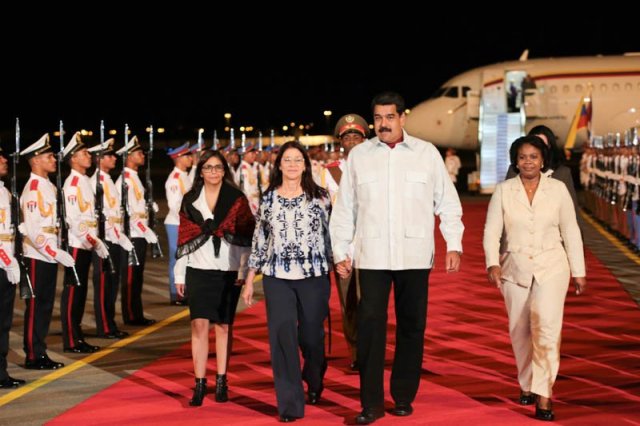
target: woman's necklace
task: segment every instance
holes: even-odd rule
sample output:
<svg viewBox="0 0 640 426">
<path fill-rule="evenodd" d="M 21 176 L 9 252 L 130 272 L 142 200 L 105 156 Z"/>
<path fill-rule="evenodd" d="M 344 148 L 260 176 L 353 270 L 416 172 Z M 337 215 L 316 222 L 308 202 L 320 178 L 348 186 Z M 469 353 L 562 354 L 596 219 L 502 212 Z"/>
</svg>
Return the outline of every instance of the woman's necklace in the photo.
<svg viewBox="0 0 640 426">
<path fill-rule="evenodd" d="M 523 183 L 524 186 L 526 191 L 530 194 L 535 192 L 539 184 L 539 181 L 535 183 L 535 185 L 528 187 Z"/>
</svg>

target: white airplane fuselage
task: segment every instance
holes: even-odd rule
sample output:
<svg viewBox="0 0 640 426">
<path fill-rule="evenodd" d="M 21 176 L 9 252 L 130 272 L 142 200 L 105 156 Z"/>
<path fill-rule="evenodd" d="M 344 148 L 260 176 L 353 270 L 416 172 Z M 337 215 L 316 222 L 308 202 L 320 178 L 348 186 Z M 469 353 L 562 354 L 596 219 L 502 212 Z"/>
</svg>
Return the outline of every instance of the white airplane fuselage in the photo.
<svg viewBox="0 0 640 426">
<path fill-rule="evenodd" d="M 438 94 L 412 108 L 405 125 L 408 133 L 443 147 L 472 150 L 478 150 L 478 129 L 481 104 L 488 105 L 484 96 L 491 96 L 492 102 L 505 103 L 496 107 L 507 109 L 507 104 L 513 76 L 528 76 L 533 80 L 535 88 L 519 87 L 518 96 L 526 117 L 525 132 L 537 124 L 547 124 L 558 136 L 558 144 L 564 144 L 578 105 L 583 97 L 590 96 L 592 104 L 592 132 L 599 135 L 624 131 L 633 126 L 640 126 L 640 56 L 634 55 L 536 59 L 506 62 L 476 68 L 453 77 L 442 86 Z M 576 147 L 586 140 L 586 132 L 579 135 Z"/>
</svg>

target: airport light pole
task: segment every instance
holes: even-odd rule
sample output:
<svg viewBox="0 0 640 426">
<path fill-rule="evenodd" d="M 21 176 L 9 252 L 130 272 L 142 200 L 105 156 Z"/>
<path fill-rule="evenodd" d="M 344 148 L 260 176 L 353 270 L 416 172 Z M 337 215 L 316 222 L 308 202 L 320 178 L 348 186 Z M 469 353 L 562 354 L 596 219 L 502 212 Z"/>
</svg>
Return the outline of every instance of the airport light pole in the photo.
<svg viewBox="0 0 640 426">
<path fill-rule="evenodd" d="M 327 134 L 331 134 L 331 121 L 332 111 L 330 110 L 325 110 L 323 113 L 325 117 L 326 121 L 326 128 Z"/>
</svg>

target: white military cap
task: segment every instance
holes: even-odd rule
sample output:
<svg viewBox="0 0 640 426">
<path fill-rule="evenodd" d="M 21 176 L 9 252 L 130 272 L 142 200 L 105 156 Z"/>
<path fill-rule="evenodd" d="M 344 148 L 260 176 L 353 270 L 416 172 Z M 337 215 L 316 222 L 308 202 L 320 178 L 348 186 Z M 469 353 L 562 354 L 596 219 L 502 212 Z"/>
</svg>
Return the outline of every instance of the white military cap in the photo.
<svg viewBox="0 0 640 426">
<path fill-rule="evenodd" d="M 50 141 L 48 132 L 44 134 L 44 135 L 35 142 L 20 152 L 20 155 L 25 157 L 27 160 L 34 157 L 45 153 L 52 152 L 52 148 L 49 142 Z"/>
<path fill-rule="evenodd" d="M 126 146 L 124 146 L 115 153 L 118 155 L 123 155 L 126 150 L 128 154 L 131 154 L 136 151 L 141 150 L 142 150 L 142 148 L 139 143 L 138 140 L 137 136 L 133 136 L 133 137 L 128 143 Z"/>
<path fill-rule="evenodd" d="M 64 161 L 68 160 L 71 156 L 80 150 L 86 148 L 86 145 L 82 142 L 81 133 L 77 131 L 72 137 L 65 147 L 63 151 L 63 155 L 62 156 Z"/>
<path fill-rule="evenodd" d="M 114 152 L 113 146 L 115 142 L 115 138 L 110 138 L 103 142 L 88 149 L 89 152 L 95 155 L 115 155 L 115 150 Z"/>
</svg>

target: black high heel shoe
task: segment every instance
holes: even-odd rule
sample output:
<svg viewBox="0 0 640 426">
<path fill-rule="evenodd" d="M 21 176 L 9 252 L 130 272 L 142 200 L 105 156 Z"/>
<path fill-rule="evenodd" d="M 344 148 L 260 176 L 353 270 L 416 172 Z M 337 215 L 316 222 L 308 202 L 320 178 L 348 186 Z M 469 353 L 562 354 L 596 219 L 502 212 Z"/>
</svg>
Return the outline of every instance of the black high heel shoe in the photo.
<svg viewBox="0 0 640 426">
<path fill-rule="evenodd" d="M 528 394 L 521 390 L 520 393 L 519 399 L 518 401 L 520 405 L 533 405 L 536 401 L 536 394 L 529 392 Z"/>
<path fill-rule="evenodd" d="M 553 412 L 551 400 L 548 401 L 549 404 L 547 409 L 544 409 L 539 406 L 539 399 L 537 403 L 536 402 L 535 418 L 540 420 L 547 421 L 553 421 L 555 418 L 554 412 Z"/>
<path fill-rule="evenodd" d="M 193 396 L 189 403 L 190 406 L 201 406 L 205 395 L 207 390 L 207 378 L 195 378 L 196 387 L 195 385 Z"/>
</svg>

